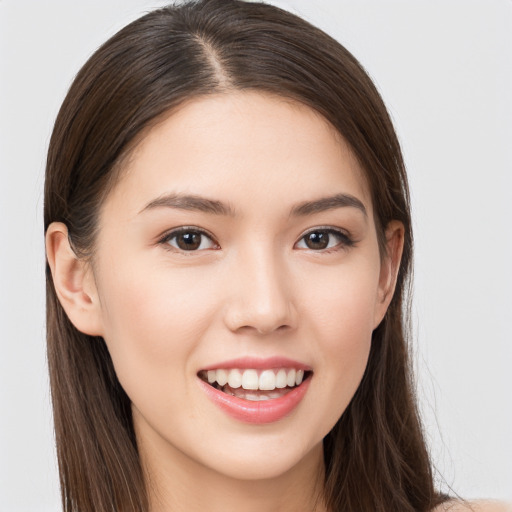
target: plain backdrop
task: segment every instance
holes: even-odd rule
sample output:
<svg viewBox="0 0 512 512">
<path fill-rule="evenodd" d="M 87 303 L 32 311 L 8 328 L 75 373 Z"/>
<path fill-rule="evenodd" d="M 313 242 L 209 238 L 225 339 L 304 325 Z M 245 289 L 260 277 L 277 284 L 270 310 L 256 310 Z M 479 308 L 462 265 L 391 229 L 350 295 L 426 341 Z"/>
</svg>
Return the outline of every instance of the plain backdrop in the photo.
<svg viewBox="0 0 512 512">
<path fill-rule="evenodd" d="M 512 4 L 511 0 L 288 0 L 274 3 L 298 13 L 330 33 L 356 55 L 374 79 L 390 111 L 402 144 L 411 181 L 416 249 L 414 320 L 414 359 L 418 374 L 418 386 L 428 437 L 438 472 L 454 490 L 466 497 L 512 498 L 512 337 L 509 329 L 512 315 Z M 165 3 L 157 0 L 0 0 L 0 511 L 58 511 L 60 506 L 44 345 L 44 263 L 42 211 L 45 156 L 54 118 L 74 75 L 89 56 L 107 37 L 146 11 Z"/>
</svg>

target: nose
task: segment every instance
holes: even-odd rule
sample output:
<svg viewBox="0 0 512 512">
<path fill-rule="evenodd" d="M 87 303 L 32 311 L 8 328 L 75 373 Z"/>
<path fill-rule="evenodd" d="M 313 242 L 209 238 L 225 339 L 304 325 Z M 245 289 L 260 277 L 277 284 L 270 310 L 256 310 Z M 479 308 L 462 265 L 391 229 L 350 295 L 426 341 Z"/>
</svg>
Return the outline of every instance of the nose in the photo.
<svg viewBox="0 0 512 512">
<path fill-rule="evenodd" d="M 260 335 L 267 335 L 275 332 L 294 329 L 297 324 L 297 313 L 293 298 L 292 283 L 286 268 L 286 263 L 271 252 L 259 251 L 241 255 L 229 274 L 231 295 L 225 310 L 225 322 L 228 328 L 234 332 L 244 331 Z"/>
</svg>

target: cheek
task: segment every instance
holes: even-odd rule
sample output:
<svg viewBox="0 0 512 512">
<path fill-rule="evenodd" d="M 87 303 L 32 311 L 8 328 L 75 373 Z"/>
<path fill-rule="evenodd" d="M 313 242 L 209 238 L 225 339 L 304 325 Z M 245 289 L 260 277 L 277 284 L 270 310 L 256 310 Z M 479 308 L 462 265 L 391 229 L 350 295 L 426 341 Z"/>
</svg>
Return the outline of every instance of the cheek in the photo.
<svg viewBox="0 0 512 512">
<path fill-rule="evenodd" d="M 304 305 L 303 318 L 309 317 L 311 322 L 310 337 L 315 341 L 318 366 L 318 378 L 316 384 L 320 387 L 321 407 L 324 411 L 329 411 L 327 421 L 330 429 L 339 418 L 348 405 L 359 385 L 366 367 L 371 346 L 375 307 L 377 299 L 378 275 L 374 265 L 361 265 L 339 270 L 336 274 L 325 280 L 319 279 Z"/>
<path fill-rule="evenodd" d="M 358 265 L 350 265 L 342 266 L 334 271 L 330 269 L 324 273 L 317 273 L 313 285 L 301 291 L 302 314 L 312 319 L 318 329 L 318 334 L 330 348 L 334 349 L 342 345 L 348 350 L 356 350 L 361 341 L 371 338 L 371 334 L 373 330 L 375 311 L 378 300 L 378 280 L 379 276 L 377 263 L 363 261 Z"/>
<path fill-rule="evenodd" d="M 134 403 L 138 401 L 137 396 L 145 390 L 156 390 L 162 387 L 173 387 L 188 380 L 184 378 L 190 371 L 191 355 L 197 347 L 215 315 L 215 302 L 209 289 L 200 285 L 201 280 L 194 280 L 193 286 L 187 277 L 157 270 L 151 271 L 146 265 L 144 273 L 129 272 L 117 267 L 114 271 L 105 273 L 101 281 L 103 285 L 101 295 L 103 316 L 104 338 L 112 358 L 117 375 L 123 387 Z"/>
</svg>

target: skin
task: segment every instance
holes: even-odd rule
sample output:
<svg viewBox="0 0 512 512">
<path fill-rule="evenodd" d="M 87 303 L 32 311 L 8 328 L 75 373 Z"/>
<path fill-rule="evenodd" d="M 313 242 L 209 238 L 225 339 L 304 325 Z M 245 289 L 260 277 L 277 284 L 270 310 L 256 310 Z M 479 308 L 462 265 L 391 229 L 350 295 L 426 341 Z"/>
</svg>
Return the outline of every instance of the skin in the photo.
<svg viewBox="0 0 512 512">
<path fill-rule="evenodd" d="M 487 500 L 480 500 L 478 501 L 463 503 L 456 501 L 452 501 L 436 508 L 435 512 L 512 512 L 512 504 L 503 502 Z"/>
<path fill-rule="evenodd" d="M 358 387 L 368 359 L 372 332 L 382 320 L 393 294 L 402 247 L 403 227 L 392 221 L 386 230 L 387 254 L 380 255 L 369 192 L 362 171 L 346 143 L 324 119 L 310 109 L 284 99 L 253 92 L 209 96 L 189 102 L 150 130 L 138 145 L 101 209 L 98 235 L 92 261 L 78 260 L 68 244 L 66 226 L 54 222 L 47 232 L 47 253 L 57 292 L 70 319 L 80 331 L 105 338 L 120 382 L 132 401 L 134 422 L 141 458 L 149 486 L 152 511 L 222 510 L 318 512 L 326 510 L 319 496 L 323 475 L 322 440 L 344 411 Z M 308 365 L 314 370 L 309 389 L 300 404 L 286 418 L 264 425 L 245 424 L 228 416 L 204 395 L 196 373 L 210 364 L 244 356 L 263 357 L 284 356 Z M 195 195 L 222 203 L 227 211 L 221 214 L 163 204 L 162 196 Z M 364 208 L 348 205 L 294 214 L 300 204 L 343 193 L 358 200 Z M 181 250 L 172 231 L 183 226 L 206 231 L 197 250 Z M 329 238 L 329 248 L 308 247 L 304 235 L 321 229 Z M 341 234 L 326 233 L 326 227 Z"/>
</svg>

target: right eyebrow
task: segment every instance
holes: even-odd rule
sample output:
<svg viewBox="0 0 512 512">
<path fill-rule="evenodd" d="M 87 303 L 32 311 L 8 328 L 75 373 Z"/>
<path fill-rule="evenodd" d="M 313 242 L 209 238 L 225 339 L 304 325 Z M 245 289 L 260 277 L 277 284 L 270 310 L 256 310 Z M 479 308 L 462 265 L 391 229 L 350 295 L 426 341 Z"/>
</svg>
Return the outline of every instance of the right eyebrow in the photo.
<svg viewBox="0 0 512 512">
<path fill-rule="evenodd" d="M 293 208 L 291 214 L 294 216 L 302 216 L 309 215 L 333 209 L 347 207 L 352 207 L 361 211 L 366 218 L 368 216 L 367 211 L 362 201 L 356 197 L 349 194 L 340 193 L 332 196 L 323 197 L 312 201 L 308 201 L 301 203 Z"/>
<path fill-rule="evenodd" d="M 170 193 L 158 197 L 150 201 L 139 213 L 158 208 L 171 208 L 208 213 L 217 215 L 234 216 L 235 212 L 231 206 L 220 201 L 210 199 L 196 195 L 186 195 L 174 193 Z"/>
</svg>

